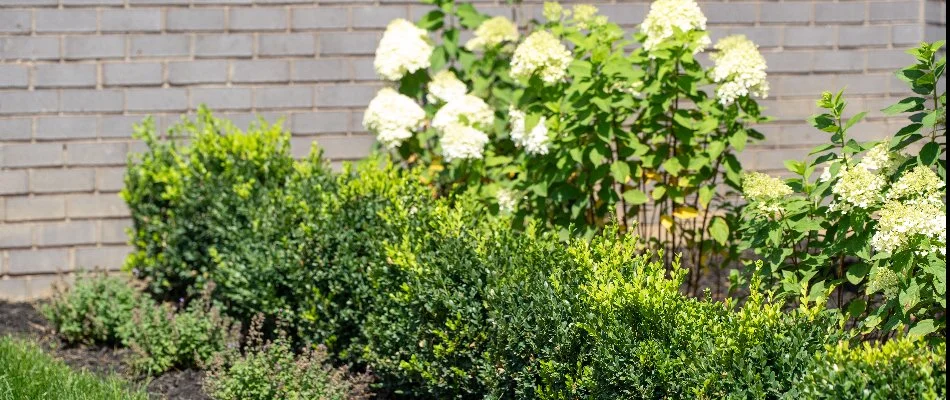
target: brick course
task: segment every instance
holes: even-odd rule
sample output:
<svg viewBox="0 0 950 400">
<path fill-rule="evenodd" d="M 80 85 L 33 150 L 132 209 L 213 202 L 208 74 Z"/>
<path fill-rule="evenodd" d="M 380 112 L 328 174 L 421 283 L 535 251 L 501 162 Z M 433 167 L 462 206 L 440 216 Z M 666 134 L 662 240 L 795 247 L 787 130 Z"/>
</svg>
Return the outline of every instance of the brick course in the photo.
<svg viewBox="0 0 950 400">
<path fill-rule="evenodd" d="M 124 231 L 131 225 L 124 202 L 119 198 L 127 154 L 143 147 L 131 137 L 132 125 L 150 114 L 162 130 L 204 102 L 244 127 L 258 115 L 269 119 L 284 118 L 293 135 L 293 154 L 303 156 L 315 140 L 332 160 L 358 159 L 368 152 L 374 140 L 361 126 L 362 110 L 380 86 L 372 67 L 373 54 L 384 27 L 394 17 L 420 18 L 431 7 L 411 0 L 0 0 L 0 298 L 30 298 L 48 294 L 51 282 L 72 277 L 72 271 L 82 268 L 118 269 L 129 249 Z M 800 0 L 701 1 L 713 40 L 741 32 L 758 43 L 768 62 L 772 94 L 761 103 L 775 120 L 761 127 L 768 139 L 741 155 L 748 168 L 781 171 L 784 158 L 801 158 L 810 146 L 825 142 L 828 136 L 807 126 L 802 120 L 815 112 L 814 99 L 821 91 L 847 87 L 851 113 L 870 110 L 869 119 L 854 131 L 862 139 L 881 138 L 903 122 L 887 119 L 877 110 L 907 94 L 906 87 L 892 76 L 893 70 L 910 62 L 904 51 L 922 40 L 943 39 L 946 23 L 946 2 L 934 0 L 860 0 L 838 1 Z M 648 12 L 648 0 L 594 0 L 604 14 L 631 32 Z M 479 9 L 493 15 L 513 16 L 505 0 L 474 0 Z M 541 18 L 541 0 L 526 0 L 520 9 L 522 18 Z"/>
</svg>

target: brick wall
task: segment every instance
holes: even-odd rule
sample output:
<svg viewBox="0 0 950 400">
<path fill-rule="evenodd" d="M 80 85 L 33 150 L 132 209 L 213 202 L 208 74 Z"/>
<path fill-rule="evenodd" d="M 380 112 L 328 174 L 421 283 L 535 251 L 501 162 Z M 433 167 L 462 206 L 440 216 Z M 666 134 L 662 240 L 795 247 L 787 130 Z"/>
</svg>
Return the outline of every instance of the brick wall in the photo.
<svg viewBox="0 0 950 400">
<path fill-rule="evenodd" d="M 410 0 L 335 0 L 0 0 L 0 298 L 27 298 L 47 295 L 50 283 L 81 268 L 118 268 L 129 250 L 123 230 L 129 226 L 128 211 L 118 197 L 126 154 L 142 147 L 130 138 L 132 124 L 151 113 L 163 128 L 202 102 L 244 126 L 258 113 L 268 119 L 284 117 L 293 134 L 293 150 L 300 155 L 316 140 L 334 160 L 357 159 L 367 152 L 374 139 L 361 128 L 361 110 L 380 86 L 374 75 L 371 57 L 382 29 L 394 17 L 421 17 L 429 8 Z M 871 110 L 870 121 L 855 131 L 864 138 L 880 137 L 897 126 L 875 112 L 907 91 L 890 73 L 909 61 L 903 50 L 925 38 L 931 40 L 945 36 L 946 1 L 920 0 L 884 1 L 803 1 L 701 1 L 714 39 L 733 33 L 744 33 L 759 43 L 769 62 L 772 97 L 763 103 L 777 120 L 763 127 L 769 140 L 744 154 L 748 167 L 778 170 L 783 159 L 802 156 L 804 149 L 827 139 L 801 122 L 814 111 L 814 99 L 820 91 L 848 86 L 852 110 Z M 648 1 L 595 1 L 611 19 L 631 29 L 646 16 Z M 477 2 L 491 14 L 511 15 L 504 0 Z M 540 4 L 528 1 L 522 14 L 539 17 Z"/>
</svg>

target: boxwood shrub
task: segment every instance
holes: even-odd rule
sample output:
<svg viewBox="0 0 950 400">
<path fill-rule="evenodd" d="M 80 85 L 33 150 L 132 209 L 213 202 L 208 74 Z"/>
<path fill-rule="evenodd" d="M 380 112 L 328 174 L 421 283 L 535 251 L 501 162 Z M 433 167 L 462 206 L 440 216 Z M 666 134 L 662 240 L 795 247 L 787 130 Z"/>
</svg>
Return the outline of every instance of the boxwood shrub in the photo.
<svg viewBox="0 0 950 400">
<path fill-rule="evenodd" d="M 861 387 L 866 399 L 900 393 L 906 397 L 945 396 L 946 363 L 940 355 L 946 349 L 897 338 L 893 344 L 861 346 L 855 334 L 841 328 L 834 314 L 813 303 L 787 310 L 784 302 L 753 286 L 749 297 L 721 301 L 685 297 L 679 292 L 686 270 L 664 267 L 664 255 L 643 251 L 636 238 L 611 228 L 589 240 L 564 241 L 542 229 L 513 230 L 510 219 L 491 216 L 469 195 L 440 199 L 417 171 L 407 171 L 380 157 L 331 173 L 315 151 L 310 158 L 294 162 L 287 151 L 288 135 L 275 126 L 260 125 L 243 134 L 203 110 L 197 120 L 171 130 L 188 144 L 159 141 L 156 134 L 146 134 L 147 154 L 130 162 L 125 195 L 133 215 L 135 252 L 127 266 L 151 281 L 152 291 L 163 296 L 193 296 L 215 281 L 215 297 L 233 315 L 245 319 L 257 311 L 291 321 L 296 340 L 326 344 L 336 362 L 373 370 L 381 394 L 395 398 L 793 398 Z M 828 365 L 863 371 L 829 376 Z"/>
</svg>

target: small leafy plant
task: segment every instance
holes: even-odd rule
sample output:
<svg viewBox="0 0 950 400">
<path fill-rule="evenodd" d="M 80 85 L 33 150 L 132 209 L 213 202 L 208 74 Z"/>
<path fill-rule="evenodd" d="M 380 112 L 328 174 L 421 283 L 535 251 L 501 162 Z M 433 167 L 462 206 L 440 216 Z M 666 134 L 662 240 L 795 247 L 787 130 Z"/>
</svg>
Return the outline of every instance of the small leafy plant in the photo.
<svg viewBox="0 0 950 400">
<path fill-rule="evenodd" d="M 41 312 L 50 322 L 59 336 L 68 343 L 103 344 L 120 344 L 124 339 L 123 334 L 131 320 L 135 310 L 152 304 L 148 298 L 142 295 L 141 290 L 133 286 L 128 277 L 100 275 L 82 274 L 76 280 L 75 284 L 67 290 L 59 290 L 49 303 L 41 306 Z"/>
<path fill-rule="evenodd" d="M 125 339 L 124 343 L 132 350 L 131 365 L 136 369 L 151 375 L 158 374 L 174 368 L 192 368 L 201 367 L 208 364 L 216 354 L 238 343 L 241 325 L 234 323 L 231 319 L 221 315 L 220 310 L 211 305 L 207 295 L 180 309 L 168 303 L 135 310 L 124 334 Z"/>
<path fill-rule="evenodd" d="M 212 362 L 205 381 L 205 390 L 216 400 L 320 399 L 329 400 L 359 400 L 372 398 L 368 387 L 373 378 L 367 374 L 351 375 L 346 368 L 334 368 L 329 365 L 325 346 L 305 350 L 300 354 L 295 353 L 285 331 L 278 329 L 277 336 L 273 341 L 265 341 L 262 335 L 263 315 L 257 315 L 252 323 L 248 336 L 248 342 L 242 355 L 235 347 L 224 352 Z"/>
</svg>

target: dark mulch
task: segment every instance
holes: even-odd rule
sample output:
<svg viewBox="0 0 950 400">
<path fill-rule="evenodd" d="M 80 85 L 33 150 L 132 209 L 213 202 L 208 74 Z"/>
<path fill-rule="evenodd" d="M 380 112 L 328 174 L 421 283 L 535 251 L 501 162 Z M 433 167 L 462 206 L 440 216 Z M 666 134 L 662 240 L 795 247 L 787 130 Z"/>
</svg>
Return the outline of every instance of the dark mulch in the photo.
<svg viewBox="0 0 950 400">
<path fill-rule="evenodd" d="M 87 370 L 103 375 L 113 373 L 123 376 L 136 384 L 144 385 L 152 399 L 183 400 L 210 400 L 201 387 L 202 373 L 194 370 L 170 371 L 159 376 L 150 378 L 134 374 L 124 361 L 129 349 L 101 346 L 66 346 L 56 336 L 46 320 L 36 309 L 41 303 L 13 303 L 0 300 L 0 336 L 10 335 L 36 341 L 52 354 L 74 368 Z"/>
</svg>

